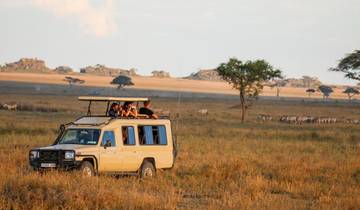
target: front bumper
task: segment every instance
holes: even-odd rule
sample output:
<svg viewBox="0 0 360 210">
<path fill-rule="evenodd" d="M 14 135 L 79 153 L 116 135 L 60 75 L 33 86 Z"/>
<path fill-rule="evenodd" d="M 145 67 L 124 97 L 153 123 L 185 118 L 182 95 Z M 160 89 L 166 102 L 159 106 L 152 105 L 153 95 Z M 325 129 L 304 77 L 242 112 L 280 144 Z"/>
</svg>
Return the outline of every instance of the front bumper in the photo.
<svg viewBox="0 0 360 210">
<path fill-rule="evenodd" d="M 82 162 L 80 161 L 70 160 L 72 161 L 61 161 L 55 162 L 43 161 L 35 159 L 36 160 L 30 160 L 30 166 L 35 170 L 49 170 L 53 169 L 60 170 L 71 170 L 78 169 L 81 165 Z M 54 168 L 53 166 L 49 167 L 48 166 L 44 167 L 44 165 L 54 165 Z"/>
<path fill-rule="evenodd" d="M 32 168 L 36 170 L 49 170 L 53 169 L 64 170 L 70 170 L 79 168 L 81 164 L 81 161 L 76 161 L 75 159 L 71 160 L 67 160 L 64 158 L 65 150 L 38 150 L 39 152 L 39 157 L 34 159 L 31 159 L 29 153 L 29 163 Z"/>
</svg>

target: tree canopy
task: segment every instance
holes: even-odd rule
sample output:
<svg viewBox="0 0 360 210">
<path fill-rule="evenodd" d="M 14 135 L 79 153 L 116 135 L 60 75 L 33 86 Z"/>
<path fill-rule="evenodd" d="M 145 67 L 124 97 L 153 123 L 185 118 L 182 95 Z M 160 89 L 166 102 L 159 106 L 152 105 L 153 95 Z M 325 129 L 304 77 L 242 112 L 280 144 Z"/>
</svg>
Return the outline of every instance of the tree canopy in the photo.
<svg viewBox="0 0 360 210">
<path fill-rule="evenodd" d="M 269 63 L 264 60 L 246 61 L 244 62 L 232 57 L 228 62 L 220 64 L 216 69 L 216 70 L 220 76 L 231 84 L 233 88 L 239 91 L 239 93 L 242 111 L 242 117 L 241 119 L 244 123 L 245 113 L 249 105 L 248 102 L 250 98 L 254 98 L 258 96 L 260 92 L 263 88 L 263 83 L 270 80 L 278 78 L 282 78 L 281 71 L 278 69 L 274 69 Z"/>
<path fill-rule="evenodd" d="M 322 86 L 318 86 L 320 87 L 318 88 L 323 95 L 323 98 L 326 99 L 330 96 L 330 94 L 334 92 L 332 88 L 332 87 L 324 85 L 320 85 Z"/>
<path fill-rule="evenodd" d="M 359 80 L 360 80 L 360 50 L 355 50 L 355 51 L 347 55 L 343 58 L 340 61 L 337 67 L 333 68 L 330 68 L 330 71 L 341 72 L 345 73 L 345 77 L 350 79 Z"/>
<path fill-rule="evenodd" d="M 120 89 L 126 86 L 130 86 L 134 85 L 134 84 L 131 79 L 130 77 L 124 75 L 120 75 L 118 76 L 112 80 L 110 84 L 117 85 L 118 87 L 116 88 Z"/>
<path fill-rule="evenodd" d="M 350 101 L 351 101 L 352 97 L 359 94 L 360 93 L 358 89 L 353 87 L 349 87 L 344 91 L 342 92 L 346 94 L 347 94 Z"/>
<path fill-rule="evenodd" d="M 310 95 L 316 92 L 316 90 L 312 88 L 308 88 L 307 90 L 306 88 L 306 93 L 308 93 L 308 97 L 310 98 L 312 96 Z"/>
<path fill-rule="evenodd" d="M 78 84 L 82 84 L 85 83 L 85 80 L 83 80 L 73 77 L 68 76 L 64 78 L 64 81 L 68 82 L 70 86 Z"/>
</svg>

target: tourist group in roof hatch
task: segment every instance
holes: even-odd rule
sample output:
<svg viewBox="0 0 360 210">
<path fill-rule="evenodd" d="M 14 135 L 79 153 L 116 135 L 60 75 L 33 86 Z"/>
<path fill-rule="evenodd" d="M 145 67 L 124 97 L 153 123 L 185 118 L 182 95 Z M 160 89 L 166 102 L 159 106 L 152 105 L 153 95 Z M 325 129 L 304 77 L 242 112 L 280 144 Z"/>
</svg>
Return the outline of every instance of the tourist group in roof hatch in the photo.
<svg viewBox="0 0 360 210">
<path fill-rule="evenodd" d="M 134 102 L 125 101 L 122 105 L 119 103 L 112 103 L 108 112 L 108 116 L 112 117 L 113 118 L 124 117 L 139 118 L 143 118 L 158 119 L 158 116 L 151 109 L 151 101 L 149 100 L 143 102 L 143 107 L 142 107 L 138 110 L 136 105 L 135 107 Z"/>
</svg>

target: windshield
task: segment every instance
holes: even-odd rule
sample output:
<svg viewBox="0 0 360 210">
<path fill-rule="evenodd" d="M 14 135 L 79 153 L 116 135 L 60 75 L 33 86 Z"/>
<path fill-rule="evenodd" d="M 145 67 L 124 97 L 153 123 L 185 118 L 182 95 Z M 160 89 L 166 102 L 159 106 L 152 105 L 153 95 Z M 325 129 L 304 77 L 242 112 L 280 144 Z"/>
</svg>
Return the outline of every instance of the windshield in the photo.
<svg viewBox="0 0 360 210">
<path fill-rule="evenodd" d="M 98 143 L 99 138 L 100 134 L 100 130 L 98 129 L 67 129 L 64 134 L 60 140 L 58 144 L 71 144 L 90 145 L 97 145 Z"/>
</svg>

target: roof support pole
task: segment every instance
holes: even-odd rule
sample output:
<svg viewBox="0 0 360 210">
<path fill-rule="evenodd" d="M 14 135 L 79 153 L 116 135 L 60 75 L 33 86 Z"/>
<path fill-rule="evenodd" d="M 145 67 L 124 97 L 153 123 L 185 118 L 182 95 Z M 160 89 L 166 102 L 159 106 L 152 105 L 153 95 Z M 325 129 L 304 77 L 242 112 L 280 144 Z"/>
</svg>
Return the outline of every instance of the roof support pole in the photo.
<svg viewBox="0 0 360 210">
<path fill-rule="evenodd" d="M 106 117 L 109 110 L 110 101 L 108 101 L 107 104 L 107 108 L 105 114 Z"/>
<path fill-rule="evenodd" d="M 91 116 L 91 106 L 92 102 L 90 99 L 88 107 L 87 116 Z"/>
</svg>

